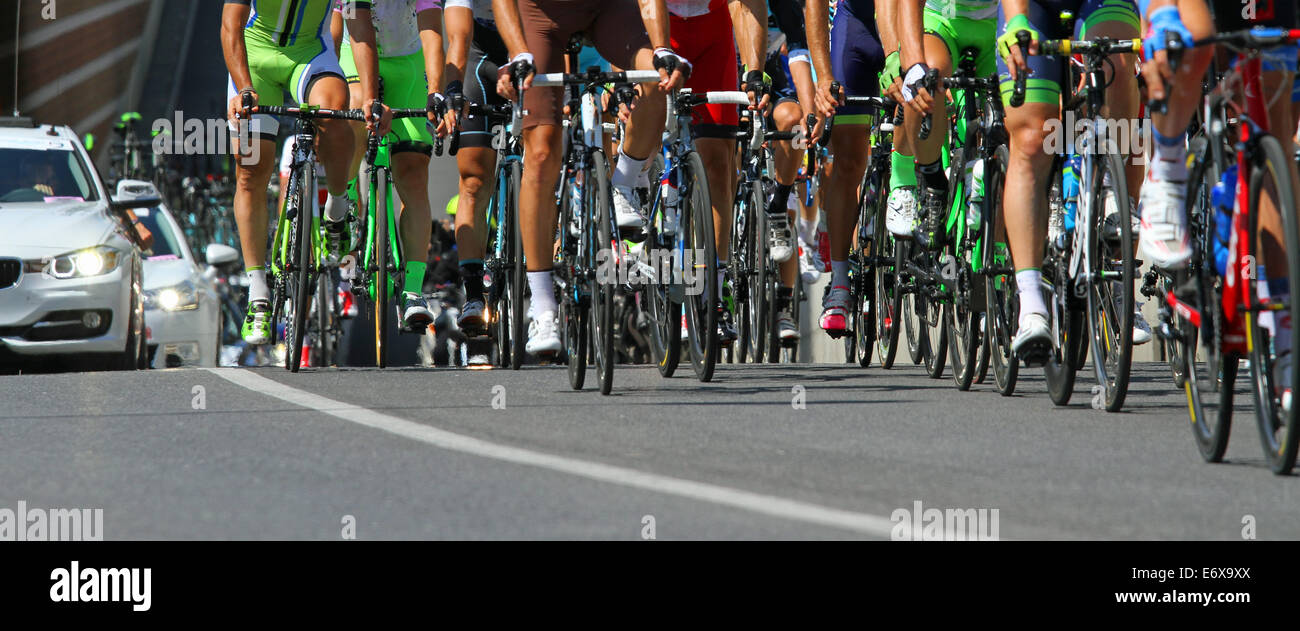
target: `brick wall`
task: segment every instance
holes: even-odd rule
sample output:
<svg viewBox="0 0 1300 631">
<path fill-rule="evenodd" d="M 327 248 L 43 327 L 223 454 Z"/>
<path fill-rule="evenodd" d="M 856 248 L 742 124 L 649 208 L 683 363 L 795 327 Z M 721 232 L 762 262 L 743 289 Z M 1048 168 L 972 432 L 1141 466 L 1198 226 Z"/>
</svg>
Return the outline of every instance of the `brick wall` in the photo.
<svg viewBox="0 0 1300 631">
<path fill-rule="evenodd" d="M 79 134 L 93 133 L 100 139 L 106 138 L 112 122 L 129 104 L 128 88 L 137 60 L 140 40 L 144 35 L 152 0 L 17 0 L 21 49 L 17 66 L 19 103 L 24 114 L 34 116 L 38 121 L 72 125 Z M 6 115 L 13 110 L 15 7 L 9 2 L 0 3 L 0 102 Z"/>
</svg>

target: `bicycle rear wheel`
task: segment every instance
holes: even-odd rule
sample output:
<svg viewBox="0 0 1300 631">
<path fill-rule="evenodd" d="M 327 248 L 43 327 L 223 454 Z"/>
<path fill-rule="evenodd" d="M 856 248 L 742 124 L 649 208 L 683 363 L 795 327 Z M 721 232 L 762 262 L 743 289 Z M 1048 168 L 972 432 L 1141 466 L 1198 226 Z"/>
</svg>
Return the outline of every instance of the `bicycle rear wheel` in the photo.
<svg viewBox="0 0 1300 631">
<path fill-rule="evenodd" d="M 902 247 L 883 227 L 884 222 L 878 221 L 877 242 L 881 247 L 876 254 L 878 263 L 874 266 L 874 289 L 873 304 L 875 308 L 874 317 L 879 359 L 882 368 L 889 369 L 893 367 L 899 347 L 899 337 L 902 326 L 902 306 L 903 294 L 897 288 L 898 279 L 896 250 Z"/>
<path fill-rule="evenodd" d="M 374 302 L 373 308 L 376 361 L 377 368 L 386 368 L 388 355 L 387 341 L 390 328 L 390 309 L 392 302 L 389 280 L 389 270 L 391 258 L 388 224 L 389 183 L 387 169 L 377 169 L 375 189 L 370 198 L 373 205 L 370 215 L 373 219 L 373 254 L 374 268 L 372 277 Z"/>
<path fill-rule="evenodd" d="M 683 157 L 680 184 L 683 204 L 681 222 L 685 232 L 685 248 L 692 252 L 687 258 L 691 261 L 694 278 L 704 274 L 701 291 L 688 292 L 685 306 L 688 330 L 688 349 L 693 369 L 701 382 L 711 381 L 716 366 L 719 348 L 717 307 L 719 292 L 717 283 L 718 263 L 709 192 L 702 161 L 697 153 L 692 151 Z"/>
<path fill-rule="evenodd" d="M 1019 361 L 1012 351 L 1011 343 L 1015 324 L 1018 320 L 1018 298 L 1014 274 L 1000 273 L 986 273 L 984 278 L 987 307 L 985 326 L 989 360 L 992 365 L 997 389 L 1002 396 L 1010 396 L 1014 393 L 1018 379 Z M 1009 150 L 1004 144 L 997 147 L 992 164 L 986 170 L 986 195 L 985 199 L 986 243 L 984 258 L 986 268 L 1008 267 L 1010 260 L 1000 260 L 996 229 L 1002 222 L 1003 196 Z"/>
<path fill-rule="evenodd" d="M 747 289 L 745 297 L 745 316 L 748 320 L 749 338 L 748 353 L 754 363 L 762 363 L 769 343 L 770 303 L 771 294 L 767 244 L 768 225 L 765 208 L 762 204 L 761 182 L 752 182 L 742 188 L 747 208 L 742 208 L 747 224 L 746 232 L 749 242 L 740 255 L 745 263 L 749 265 L 749 273 L 744 282 Z"/>
<path fill-rule="evenodd" d="M 1105 410 L 1109 412 L 1120 411 L 1127 393 L 1131 366 L 1136 277 L 1130 215 L 1130 207 L 1123 165 L 1118 154 L 1095 155 L 1096 165 L 1089 185 L 1093 218 L 1088 240 L 1090 265 L 1089 280 L 1086 284 L 1089 339 L 1094 371 L 1102 391 Z"/>
<path fill-rule="evenodd" d="M 609 260 L 622 260 L 622 254 L 613 224 L 612 201 L 607 172 L 608 166 L 603 151 L 593 150 L 590 156 L 591 168 L 584 182 L 584 193 L 588 198 L 583 205 L 590 219 L 587 223 L 589 233 L 588 262 L 592 269 L 599 260 L 598 251 L 608 247 L 611 255 Z M 602 395 L 608 395 L 612 390 L 613 371 L 616 360 L 614 353 L 614 296 L 617 284 L 598 280 L 592 280 L 591 318 L 595 360 L 599 388 Z"/>
<path fill-rule="evenodd" d="M 288 338 L 289 342 L 285 362 L 291 372 L 298 372 L 301 366 L 303 344 L 314 290 L 313 284 L 316 267 L 313 257 L 312 237 L 313 211 L 312 199 L 308 196 L 307 191 L 314 191 L 314 176 L 309 167 L 300 167 L 299 181 L 306 185 L 299 189 L 298 209 L 291 221 L 292 250 L 295 260 L 292 267 L 291 282 L 293 311 Z"/>
<path fill-rule="evenodd" d="M 501 220 L 505 222 L 506 259 L 510 271 L 507 282 L 507 291 L 503 293 L 508 311 L 498 314 L 503 323 L 502 329 L 506 334 L 506 341 L 502 344 L 501 353 L 508 358 L 510 368 L 519 370 L 526 358 L 526 345 L 527 337 L 525 321 L 526 314 L 525 299 L 527 285 L 525 260 L 519 216 L 518 196 L 521 178 L 521 162 L 510 161 L 505 170 L 505 181 L 504 205 L 501 211 Z"/>
<path fill-rule="evenodd" d="M 1252 261 L 1272 263 L 1265 274 L 1273 278 L 1287 277 L 1290 297 L 1263 302 L 1258 295 L 1258 282 L 1252 274 L 1246 281 L 1249 309 L 1245 312 L 1248 344 L 1250 356 L 1256 417 L 1266 458 L 1272 472 L 1281 475 L 1289 474 L 1296 464 L 1300 433 L 1292 394 L 1300 389 L 1300 373 L 1295 370 L 1276 370 L 1281 362 L 1292 361 L 1300 354 L 1300 337 L 1292 336 L 1288 348 L 1279 348 L 1274 337 L 1275 325 L 1268 322 L 1268 315 L 1274 323 L 1292 318 L 1292 299 L 1300 296 L 1300 231 L 1294 210 L 1297 206 L 1286 156 L 1279 141 L 1271 136 L 1262 136 L 1250 177 L 1249 204 L 1250 252 Z M 1269 195 L 1280 210 L 1283 243 L 1275 243 L 1271 251 L 1276 255 L 1280 245 L 1285 251 L 1286 264 L 1264 259 L 1269 253 L 1260 244 L 1270 235 L 1260 233 L 1260 206 L 1264 195 Z"/>
</svg>

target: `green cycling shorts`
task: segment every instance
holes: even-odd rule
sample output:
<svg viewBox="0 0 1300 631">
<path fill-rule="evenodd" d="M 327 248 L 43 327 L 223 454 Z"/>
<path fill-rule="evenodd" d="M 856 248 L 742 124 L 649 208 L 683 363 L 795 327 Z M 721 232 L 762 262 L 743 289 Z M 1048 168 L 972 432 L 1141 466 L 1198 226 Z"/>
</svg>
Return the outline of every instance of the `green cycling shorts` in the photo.
<svg viewBox="0 0 1300 631">
<path fill-rule="evenodd" d="M 380 57 L 378 63 L 382 88 L 381 99 L 390 108 L 406 109 L 423 108 L 427 106 L 428 90 L 423 53 L 417 52 L 406 56 L 396 57 Z M 428 118 L 393 119 L 390 138 L 396 137 L 390 148 L 393 153 L 410 152 L 420 152 L 429 155 L 432 151 L 433 136 L 428 126 Z M 344 75 L 349 84 L 358 83 L 359 77 L 349 44 L 345 40 L 341 52 L 340 59 Z"/>
<path fill-rule="evenodd" d="M 996 54 L 996 36 L 997 24 L 996 19 L 974 19 L 960 16 L 946 17 L 941 13 L 927 7 L 924 11 L 924 33 L 940 38 L 948 48 L 954 70 L 958 67 L 961 52 L 969 48 L 978 51 L 976 59 L 978 75 L 982 77 L 993 76 L 996 72 L 997 63 Z"/>
</svg>

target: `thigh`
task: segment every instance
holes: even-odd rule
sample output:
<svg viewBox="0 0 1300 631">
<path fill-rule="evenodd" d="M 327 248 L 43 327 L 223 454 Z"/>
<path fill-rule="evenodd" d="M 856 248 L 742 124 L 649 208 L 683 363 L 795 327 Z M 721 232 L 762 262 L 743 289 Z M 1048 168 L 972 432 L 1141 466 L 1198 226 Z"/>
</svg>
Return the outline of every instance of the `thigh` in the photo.
<svg viewBox="0 0 1300 631">
<path fill-rule="evenodd" d="M 627 69 L 635 68 L 636 55 L 639 51 L 650 47 L 650 41 L 640 16 L 639 6 L 636 0 L 590 0 L 586 3 L 593 9 L 593 18 L 584 29 L 602 57 L 617 67 Z M 727 13 L 724 5 L 722 13 Z"/>
<path fill-rule="evenodd" d="M 525 43 L 533 56 L 537 73 L 554 73 L 564 71 L 564 50 L 574 30 L 569 23 L 571 10 L 568 6 L 577 2 L 558 2 L 554 0 L 517 0 Z M 535 87 L 525 92 L 524 103 L 527 114 L 524 119 L 524 128 L 528 129 L 540 125 L 558 125 L 560 118 L 561 87 Z"/>
<path fill-rule="evenodd" d="M 842 4 L 835 16 L 831 32 L 831 50 L 832 74 L 844 87 L 847 96 L 879 96 L 879 74 L 884 70 L 885 53 L 873 26 L 869 26 L 850 11 Z M 851 125 L 866 124 L 868 109 L 846 105 L 837 110 L 837 125 L 847 124 Z"/>
</svg>

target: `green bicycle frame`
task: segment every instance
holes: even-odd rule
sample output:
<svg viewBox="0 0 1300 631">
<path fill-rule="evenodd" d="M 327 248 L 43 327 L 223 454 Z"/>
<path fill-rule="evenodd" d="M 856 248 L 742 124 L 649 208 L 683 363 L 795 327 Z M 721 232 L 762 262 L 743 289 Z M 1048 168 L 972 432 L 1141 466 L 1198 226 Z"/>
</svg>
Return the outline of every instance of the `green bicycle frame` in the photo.
<svg viewBox="0 0 1300 631">
<path fill-rule="evenodd" d="M 367 291 L 372 300 L 377 297 L 378 282 L 388 282 L 387 296 L 395 296 L 402 287 L 399 281 L 404 269 L 404 260 L 398 226 L 398 215 L 394 210 L 394 188 L 391 177 L 391 152 L 386 137 L 379 144 L 375 153 L 375 158 L 369 169 L 366 185 L 369 194 L 366 212 L 365 240 L 362 261 L 363 269 L 369 269 L 376 264 L 377 253 L 375 249 L 376 234 L 377 230 L 383 229 L 388 231 L 389 254 L 392 273 L 387 270 L 376 270 L 376 274 L 368 278 Z M 374 201 L 382 187 L 385 201 L 383 224 L 375 212 L 377 208 Z M 381 170 L 384 175 L 381 182 Z"/>
</svg>

